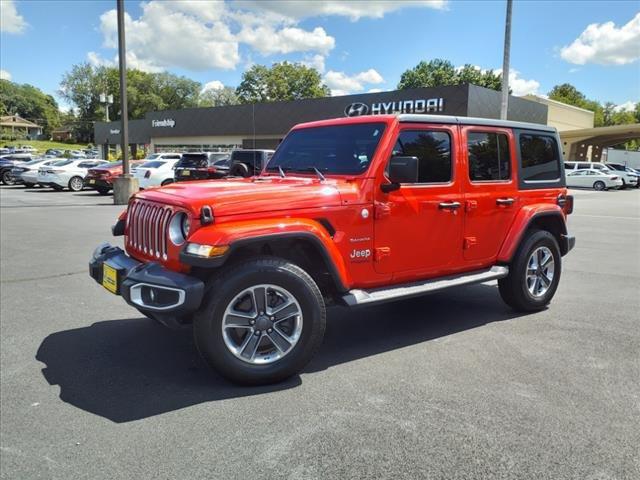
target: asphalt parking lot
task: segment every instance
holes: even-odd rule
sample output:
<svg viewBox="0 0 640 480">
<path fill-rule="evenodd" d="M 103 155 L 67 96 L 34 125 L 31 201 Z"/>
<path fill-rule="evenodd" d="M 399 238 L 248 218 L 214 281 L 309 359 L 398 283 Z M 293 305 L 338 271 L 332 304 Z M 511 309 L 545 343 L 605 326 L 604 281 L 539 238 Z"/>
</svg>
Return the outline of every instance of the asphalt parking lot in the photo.
<svg viewBox="0 0 640 480">
<path fill-rule="evenodd" d="M 1 477 L 8 479 L 54 478 L 59 479 L 201 478 L 470 479 L 640 479 L 640 190 L 603 192 L 573 191 L 577 203 L 569 224 L 578 241 L 575 249 L 566 257 L 559 290 L 549 310 L 529 315 L 515 314 L 502 303 L 494 285 L 477 285 L 355 312 L 331 309 L 324 346 L 302 375 L 280 385 L 257 388 L 235 387 L 209 371 L 196 354 L 189 331 L 166 331 L 97 285 L 87 275 L 87 262 L 96 244 L 111 239 L 109 229 L 121 209 L 97 194 L 0 187 L 0 325 Z"/>
</svg>

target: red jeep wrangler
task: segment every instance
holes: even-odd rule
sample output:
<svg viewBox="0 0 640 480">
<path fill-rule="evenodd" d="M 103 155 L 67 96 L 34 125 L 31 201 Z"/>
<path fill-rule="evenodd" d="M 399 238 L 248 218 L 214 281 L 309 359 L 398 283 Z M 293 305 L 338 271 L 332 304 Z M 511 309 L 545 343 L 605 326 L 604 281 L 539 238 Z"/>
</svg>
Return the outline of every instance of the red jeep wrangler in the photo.
<svg viewBox="0 0 640 480">
<path fill-rule="evenodd" d="M 406 298 L 454 286 L 498 279 L 499 293 L 507 304 L 520 312 L 543 309 L 556 293 L 561 271 L 561 258 L 574 246 L 575 239 L 567 234 L 566 215 L 572 211 L 573 199 L 566 191 L 559 138 L 555 129 L 546 126 L 493 120 L 422 115 L 348 117 L 298 125 L 287 135 L 262 173 L 252 178 L 178 183 L 136 194 L 113 228 L 113 235 L 123 235 L 126 252 L 104 243 L 94 251 L 89 273 L 98 282 L 149 317 L 172 328 L 192 323 L 197 347 L 208 364 L 232 381 L 249 384 L 276 382 L 300 371 L 320 347 L 325 329 L 325 304 L 332 303 L 355 307 Z"/>
</svg>

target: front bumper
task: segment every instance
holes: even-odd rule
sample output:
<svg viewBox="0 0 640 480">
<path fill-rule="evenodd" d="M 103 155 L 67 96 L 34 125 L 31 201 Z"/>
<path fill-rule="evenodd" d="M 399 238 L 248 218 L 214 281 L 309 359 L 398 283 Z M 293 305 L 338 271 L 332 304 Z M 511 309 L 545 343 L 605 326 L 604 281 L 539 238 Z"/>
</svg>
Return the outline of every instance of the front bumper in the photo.
<svg viewBox="0 0 640 480">
<path fill-rule="evenodd" d="M 204 292 L 204 283 L 197 278 L 169 270 L 155 262 L 143 263 L 128 256 L 121 248 L 105 243 L 96 248 L 89 264 L 89 274 L 97 283 L 102 284 L 103 280 L 104 263 L 116 270 L 117 274 L 117 289 L 115 293 L 122 296 L 127 303 L 136 308 L 144 314 L 151 316 L 167 326 L 173 328 L 179 328 L 185 324 L 185 318 L 197 310 L 202 301 Z"/>
</svg>

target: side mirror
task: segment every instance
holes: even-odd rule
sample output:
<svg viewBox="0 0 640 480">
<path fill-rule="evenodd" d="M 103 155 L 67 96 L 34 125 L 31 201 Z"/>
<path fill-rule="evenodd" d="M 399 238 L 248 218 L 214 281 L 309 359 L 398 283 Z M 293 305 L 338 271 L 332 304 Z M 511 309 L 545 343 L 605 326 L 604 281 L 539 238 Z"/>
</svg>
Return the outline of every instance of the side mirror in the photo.
<svg viewBox="0 0 640 480">
<path fill-rule="evenodd" d="M 401 183 L 416 183 L 418 179 L 418 158 L 414 156 L 395 156 L 390 159 L 388 176 L 391 182 L 391 183 L 380 185 L 383 192 L 388 193 L 399 189 Z"/>
</svg>

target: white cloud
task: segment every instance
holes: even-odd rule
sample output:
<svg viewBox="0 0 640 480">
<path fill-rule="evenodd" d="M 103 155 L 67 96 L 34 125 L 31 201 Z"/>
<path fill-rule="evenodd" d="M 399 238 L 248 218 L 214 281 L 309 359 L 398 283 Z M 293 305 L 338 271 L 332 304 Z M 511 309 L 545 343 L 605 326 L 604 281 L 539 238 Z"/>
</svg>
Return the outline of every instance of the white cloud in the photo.
<svg viewBox="0 0 640 480">
<path fill-rule="evenodd" d="M 368 90 L 367 89 L 367 93 L 378 93 L 383 91 L 382 89 L 378 88 L 373 88 Z"/>
<path fill-rule="evenodd" d="M 317 54 L 310 58 L 306 56 L 303 61 L 299 62 L 308 67 L 315 68 L 319 73 L 324 73 L 325 69 L 325 58 L 322 54 Z"/>
<path fill-rule="evenodd" d="M 260 12 L 238 9 L 238 4 L 219 1 L 169 1 L 153 0 L 141 4 L 142 14 L 136 19 L 125 13 L 125 23 L 129 66 L 150 71 L 157 71 L 173 67 L 195 71 L 211 69 L 235 69 L 241 61 L 239 47 L 243 44 L 250 46 L 247 58 L 255 51 L 264 56 L 300 52 L 325 56 L 335 47 L 335 39 L 321 27 L 306 29 L 299 27 L 296 20 L 264 8 Z M 116 50 L 117 46 L 117 23 L 115 10 L 109 10 L 100 17 L 100 29 L 103 35 L 105 48 Z M 105 61 L 90 53 L 89 62 L 100 64 Z M 321 65 L 319 58 L 312 57 L 315 64 Z"/>
<path fill-rule="evenodd" d="M 242 29 L 237 36 L 238 40 L 249 45 L 259 52 L 264 55 L 314 51 L 326 55 L 335 47 L 335 39 L 327 34 L 325 30 L 321 27 L 316 27 L 312 31 L 308 31 L 295 27 L 287 27 L 280 29 L 270 25 L 262 25 L 264 26 L 253 27 L 247 26 Z"/>
<path fill-rule="evenodd" d="M 10 73 L 8 71 L 1 69 L 0 70 L 0 79 L 4 80 L 8 80 L 10 81 L 12 77 Z"/>
<path fill-rule="evenodd" d="M 509 87 L 512 92 L 511 94 L 515 96 L 522 96 L 530 94 L 539 95 L 538 90 L 541 84 L 536 80 L 532 79 L 528 80 L 520 77 L 520 72 L 514 69 L 510 69 L 509 74 Z M 502 69 L 494 69 L 492 73 L 502 76 Z"/>
<path fill-rule="evenodd" d="M 222 82 L 217 80 L 212 80 L 214 81 L 207 82 L 203 87 L 201 93 L 203 93 L 209 90 L 221 90 L 225 87 L 224 86 Z"/>
<path fill-rule="evenodd" d="M 622 65 L 634 62 L 640 58 L 640 12 L 626 24 L 618 28 L 612 21 L 600 24 L 591 24 L 569 45 L 562 48 L 560 54 L 563 59 L 571 63 L 582 65 L 589 63 L 593 63 L 605 65 Z"/>
<path fill-rule="evenodd" d="M 155 71 L 170 67 L 179 67 L 194 71 L 216 68 L 223 69 L 233 69 L 239 60 L 238 44 L 227 25 L 221 21 L 207 21 L 184 12 L 191 3 L 153 1 L 142 5 L 142 15 L 135 20 L 125 13 L 125 24 L 129 66 L 150 71 Z M 104 37 L 104 47 L 117 49 L 117 27 L 116 10 L 110 10 L 100 17 L 101 23 L 100 27 Z"/>
<path fill-rule="evenodd" d="M 365 90 L 365 84 L 379 84 L 384 82 L 383 78 L 375 69 L 370 69 L 350 76 L 345 73 L 331 70 L 327 72 L 324 78 L 324 82 L 331 90 L 333 96 L 345 95 L 358 92 Z"/>
<path fill-rule="evenodd" d="M 0 0 L 0 32 L 3 32 L 13 34 L 19 34 L 24 32 L 28 24 L 22 16 L 18 12 L 13 0 Z"/>
<path fill-rule="evenodd" d="M 636 106 L 636 102 L 630 100 L 628 101 L 623 103 L 616 106 L 614 109 L 616 112 L 627 111 L 635 111 Z"/>
<path fill-rule="evenodd" d="M 234 4 L 246 9 L 269 11 L 287 18 L 300 19 L 318 16 L 344 16 L 355 22 L 361 18 L 382 18 L 386 14 L 406 8 L 425 8 L 442 9 L 446 8 L 447 0 L 368 0 L 352 1 L 330 0 L 319 1 L 297 0 L 273 0 L 269 1 L 259 0 L 237 0 Z"/>
</svg>

